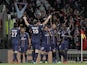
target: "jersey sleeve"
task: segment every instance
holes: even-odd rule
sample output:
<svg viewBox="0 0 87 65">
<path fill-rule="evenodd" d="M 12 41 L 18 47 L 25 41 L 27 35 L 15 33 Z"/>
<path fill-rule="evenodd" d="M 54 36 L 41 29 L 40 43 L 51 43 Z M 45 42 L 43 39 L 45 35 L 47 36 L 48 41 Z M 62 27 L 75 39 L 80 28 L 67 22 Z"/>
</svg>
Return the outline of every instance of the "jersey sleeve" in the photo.
<svg viewBox="0 0 87 65">
<path fill-rule="evenodd" d="M 29 38 L 30 37 L 28 33 L 26 33 L 28 40 Z"/>
<path fill-rule="evenodd" d="M 39 26 L 40 30 L 43 30 L 44 25 L 42 24 Z"/>
<path fill-rule="evenodd" d="M 32 27 L 31 23 L 29 26 L 28 24 L 28 28 L 31 28 Z"/>
</svg>

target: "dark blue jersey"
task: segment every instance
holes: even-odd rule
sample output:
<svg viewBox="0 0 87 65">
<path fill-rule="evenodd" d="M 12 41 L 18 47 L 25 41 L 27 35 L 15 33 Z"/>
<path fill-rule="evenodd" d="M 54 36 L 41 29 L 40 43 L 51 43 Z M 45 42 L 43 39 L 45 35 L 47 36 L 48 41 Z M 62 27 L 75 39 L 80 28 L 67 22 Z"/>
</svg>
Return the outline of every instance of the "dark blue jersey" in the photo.
<svg viewBox="0 0 87 65">
<path fill-rule="evenodd" d="M 57 44 L 57 31 L 55 30 L 50 30 L 51 36 L 51 43 L 55 45 Z"/>
<path fill-rule="evenodd" d="M 50 36 L 49 32 L 43 30 L 42 33 L 42 46 L 45 45 L 50 45 Z"/>
<path fill-rule="evenodd" d="M 37 26 L 31 25 L 28 26 L 31 28 L 32 32 L 31 39 L 32 37 L 32 42 L 40 42 L 41 38 L 41 33 L 42 25 Z"/>
<path fill-rule="evenodd" d="M 20 31 L 19 28 L 13 28 L 11 31 L 11 36 L 12 44 L 18 44 L 19 42 Z"/>
<path fill-rule="evenodd" d="M 68 46 L 69 44 L 68 40 L 63 40 L 59 46 L 59 49 L 62 50 L 68 50 Z"/>
<path fill-rule="evenodd" d="M 28 47 L 29 39 L 29 34 L 25 32 L 26 33 L 20 33 L 20 47 Z"/>
</svg>

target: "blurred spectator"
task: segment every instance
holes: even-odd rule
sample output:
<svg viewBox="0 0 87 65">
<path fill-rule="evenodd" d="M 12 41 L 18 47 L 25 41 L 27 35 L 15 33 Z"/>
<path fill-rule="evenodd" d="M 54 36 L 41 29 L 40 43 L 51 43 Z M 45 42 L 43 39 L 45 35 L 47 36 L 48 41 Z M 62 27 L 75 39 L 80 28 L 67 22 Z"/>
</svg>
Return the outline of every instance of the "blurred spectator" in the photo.
<svg viewBox="0 0 87 65">
<path fill-rule="evenodd" d="M 22 17 L 25 10 L 27 6 L 27 3 L 20 3 L 16 2 L 15 5 L 15 6 L 17 13 L 17 18 L 21 18 Z M 24 7 L 21 6 L 24 5 Z M 19 3 L 19 8 L 18 6 Z"/>
</svg>

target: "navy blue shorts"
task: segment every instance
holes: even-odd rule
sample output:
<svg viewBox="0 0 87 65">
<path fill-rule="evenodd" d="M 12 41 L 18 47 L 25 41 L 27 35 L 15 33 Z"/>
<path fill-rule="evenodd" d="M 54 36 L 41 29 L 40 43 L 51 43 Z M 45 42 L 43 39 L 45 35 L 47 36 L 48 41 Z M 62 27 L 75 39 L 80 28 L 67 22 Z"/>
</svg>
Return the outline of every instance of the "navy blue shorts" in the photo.
<svg viewBox="0 0 87 65">
<path fill-rule="evenodd" d="M 18 45 L 15 45 L 12 47 L 13 51 L 18 51 L 19 47 L 18 49 Z"/>
<path fill-rule="evenodd" d="M 36 42 L 32 43 L 32 47 L 33 49 L 37 49 L 40 50 L 40 42 L 38 42 L 34 43 Z"/>
<path fill-rule="evenodd" d="M 55 44 L 51 44 L 52 51 L 53 49 L 57 49 L 57 46 Z"/>
<path fill-rule="evenodd" d="M 47 52 L 51 51 L 51 47 L 41 47 L 41 50 Z"/>
<path fill-rule="evenodd" d="M 47 52 L 51 51 L 51 45 L 50 44 L 46 44 L 42 43 L 41 50 Z"/>
<path fill-rule="evenodd" d="M 29 47 L 20 47 L 19 51 L 20 53 L 24 53 L 27 52 L 28 48 Z"/>
<path fill-rule="evenodd" d="M 16 41 L 12 40 L 12 47 L 13 51 L 18 51 L 18 50 L 19 44 L 18 46 L 19 42 L 18 40 Z"/>
</svg>

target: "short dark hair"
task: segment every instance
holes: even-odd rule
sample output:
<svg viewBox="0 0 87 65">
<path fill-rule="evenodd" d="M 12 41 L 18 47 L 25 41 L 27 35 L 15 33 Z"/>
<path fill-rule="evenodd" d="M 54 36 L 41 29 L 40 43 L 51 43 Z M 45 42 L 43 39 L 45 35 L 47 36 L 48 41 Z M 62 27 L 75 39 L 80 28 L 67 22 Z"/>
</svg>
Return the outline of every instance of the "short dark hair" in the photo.
<svg viewBox="0 0 87 65">
<path fill-rule="evenodd" d="M 14 24 L 14 27 L 18 27 L 18 23 L 16 21 Z"/>
</svg>

